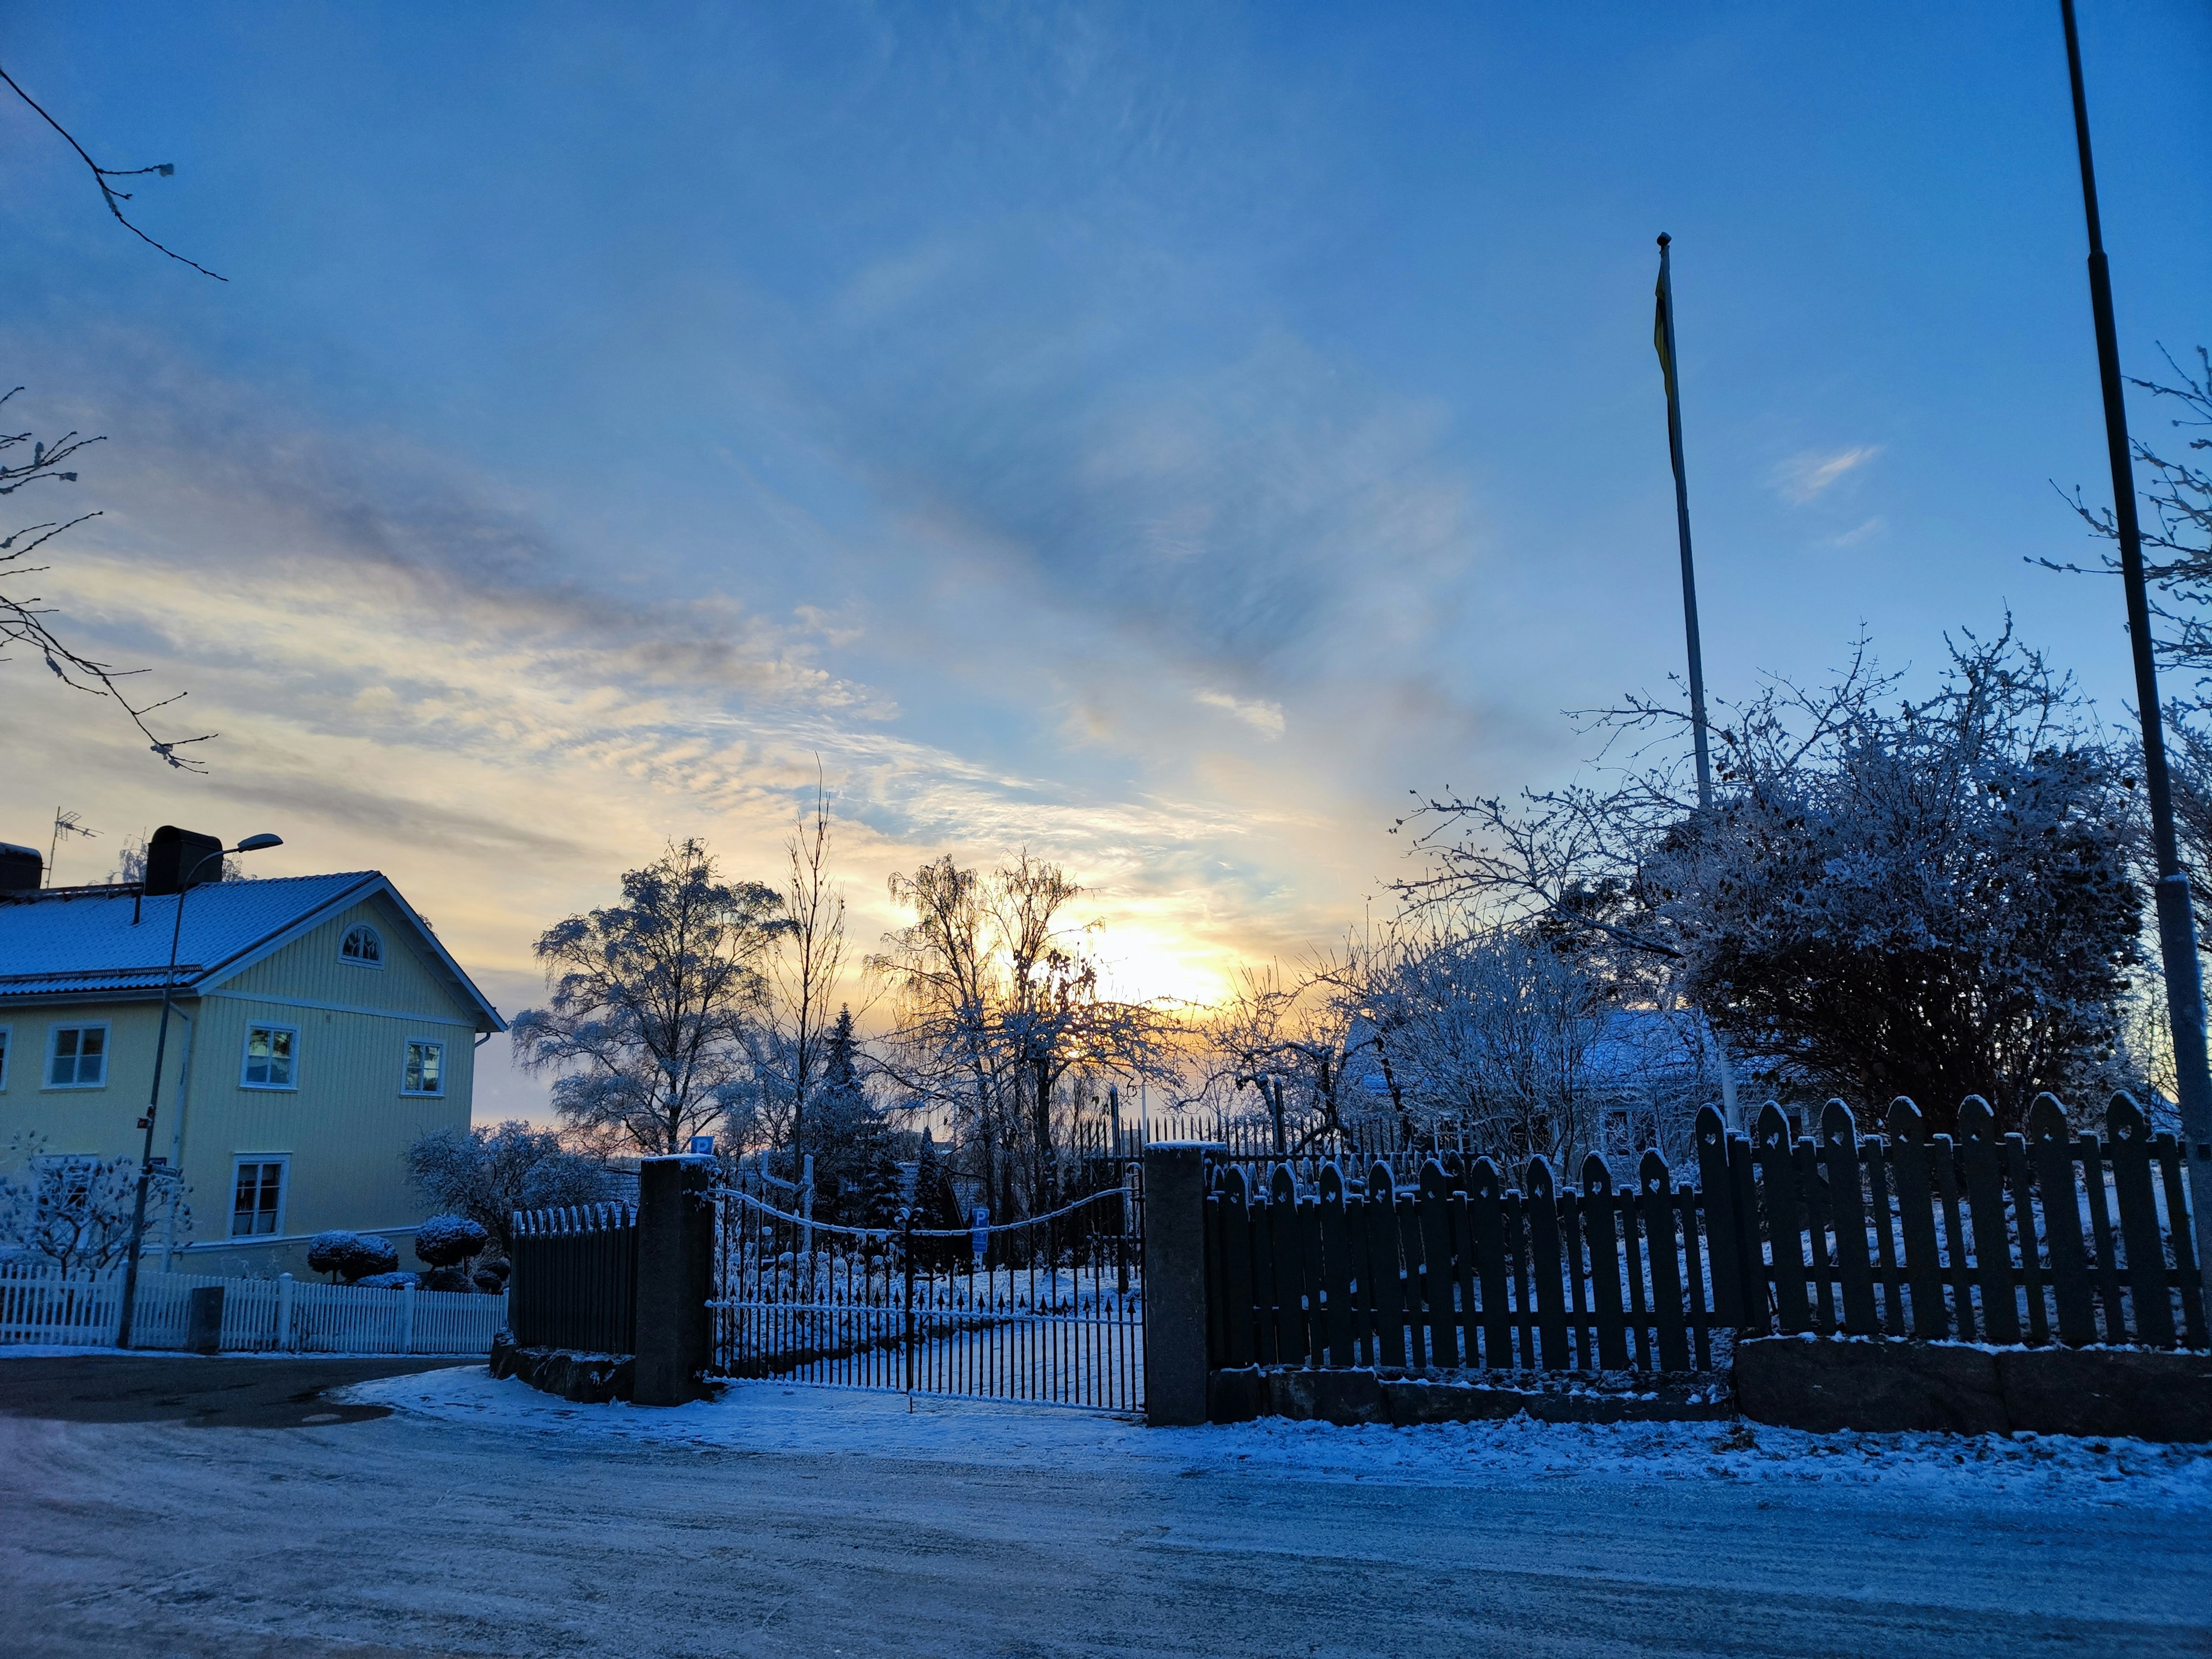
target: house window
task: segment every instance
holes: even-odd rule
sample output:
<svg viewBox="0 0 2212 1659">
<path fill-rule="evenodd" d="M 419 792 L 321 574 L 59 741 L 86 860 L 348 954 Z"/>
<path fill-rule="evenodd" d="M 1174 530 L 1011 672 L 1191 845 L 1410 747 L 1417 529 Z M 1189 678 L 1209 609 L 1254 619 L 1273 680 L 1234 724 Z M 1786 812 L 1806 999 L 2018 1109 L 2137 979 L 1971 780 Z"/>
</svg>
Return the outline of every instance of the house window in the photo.
<svg viewBox="0 0 2212 1659">
<path fill-rule="evenodd" d="M 380 936 L 375 929 L 365 924 L 353 926 L 343 936 L 339 953 L 341 961 L 365 967 L 380 968 L 385 964 Z"/>
<path fill-rule="evenodd" d="M 295 1087 L 296 1028 L 258 1024 L 247 1027 L 242 1085 L 247 1088 L 291 1089 Z"/>
<path fill-rule="evenodd" d="M 12 1030 L 9 1026 L 0 1025 L 0 1090 L 4 1090 L 7 1084 L 8 1065 L 12 1037 Z"/>
<path fill-rule="evenodd" d="M 236 1161 L 230 1237 L 238 1237 L 275 1235 L 280 1232 L 287 1163 L 283 1158 L 242 1158 Z"/>
<path fill-rule="evenodd" d="M 442 1060 L 444 1045 L 437 1042 L 411 1040 L 407 1042 L 402 1091 L 407 1094 L 435 1096 L 443 1094 Z"/>
<path fill-rule="evenodd" d="M 49 1088 L 89 1088 L 104 1086 L 107 1025 L 101 1024 L 52 1027 L 46 1085 Z"/>
</svg>

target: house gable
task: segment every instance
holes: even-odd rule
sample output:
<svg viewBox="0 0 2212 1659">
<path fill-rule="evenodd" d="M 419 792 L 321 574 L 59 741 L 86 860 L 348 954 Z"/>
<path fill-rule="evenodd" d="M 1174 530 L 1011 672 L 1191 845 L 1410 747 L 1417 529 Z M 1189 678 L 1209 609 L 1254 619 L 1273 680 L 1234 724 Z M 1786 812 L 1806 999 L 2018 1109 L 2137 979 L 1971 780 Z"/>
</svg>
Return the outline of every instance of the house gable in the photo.
<svg viewBox="0 0 2212 1659">
<path fill-rule="evenodd" d="M 422 938 L 417 925 L 387 891 L 377 890 L 327 916 L 241 969 L 208 987 L 208 995 L 250 999 L 258 1003 L 328 1011 L 356 1011 L 459 1026 L 472 1030 L 495 1029 Z M 374 929 L 381 945 L 382 964 L 371 967 L 341 957 L 341 945 L 349 933 L 363 924 Z"/>
</svg>

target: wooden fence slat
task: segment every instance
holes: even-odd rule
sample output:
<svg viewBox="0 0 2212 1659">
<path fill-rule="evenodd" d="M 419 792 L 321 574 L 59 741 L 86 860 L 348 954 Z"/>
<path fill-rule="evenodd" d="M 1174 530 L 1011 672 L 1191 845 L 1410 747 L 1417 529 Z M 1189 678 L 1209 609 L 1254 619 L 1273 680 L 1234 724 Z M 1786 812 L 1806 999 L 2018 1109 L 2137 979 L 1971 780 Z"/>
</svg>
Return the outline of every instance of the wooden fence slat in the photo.
<svg viewBox="0 0 2212 1659">
<path fill-rule="evenodd" d="M 1905 1274 L 1911 1294 L 1911 1335 L 1922 1340 L 1947 1338 L 1952 1327 L 1945 1308 L 1941 1254 L 1936 1223 L 1930 1146 L 1924 1118 L 1915 1103 L 1903 1096 L 1892 1102 L 1886 1120 L 1890 1146 L 1890 1161 L 1896 1180 Z"/>
<path fill-rule="evenodd" d="M 1562 1186 L 1558 1200 L 1559 1223 L 1565 1254 L 1565 1282 L 1568 1303 L 1568 1333 L 1575 1354 L 1574 1367 L 1587 1370 L 1595 1368 L 1594 1340 L 1588 1313 L 1588 1301 L 1585 1288 L 1587 1268 L 1580 1195 L 1572 1186 Z"/>
<path fill-rule="evenodd" d="M 2207 1322 L 2202 1280 L 2197 1267 L 2192 1227 L 2185 1196 L 2181 1146 L 2174 1136 L 2162 1133 L 2152 1138 L 2152 1158 L 2160 1175 L 2166 1200 L 2166 1229 L 2175 1255 L 2187 1346 L 2197 1348 L 2208 1346 Z"/>
<path fill-rule="evenodd" d="M 1428 1342 L 1428 1364 L 1446 1368 L 1459 1366 L 1458 1318 L 1455 1303 L 1452 1231 L 1449 1210 L 1450 1180 L 1439 1160 L 1432 1158 L 1425 1162 L 1420 1174 L 1418 1209 L 1422 1268 L 1420 1280 Z"/>
<path fill-rule="evenodd" d="M 2003 1186 L 1992 1110 L 1979 1096 L 1970 1096 L 1961 1103 L 1958 1118 L 1961 1158 L 1972 1237 L 1974 1279 L 1980 1290 L 1980 1328 L 1984 1340 L 2010 1345 L 2020 1341 L 2021 1329 L 2011 1269 L 2011 1249 L 2007 1234 Z"/>
<path fill-rule="evenodd" d="M 1632 1184 L 1614 1194 L 1614 1209 L 1622 1246 L 1623 1266 L 1628 1290 L 1628 1326 L 1633 1367 L 1645 1371 L 1657 1369 L 1652 1346 L 1641 1229 L 1636 1187 Z"/>
<path fill-rule="evenodd" d="M 1654 1148 L 1646 1152 L 1639 1166 L 1640 1207 L 1649 1249 L 1654 1322 L 1656 1332 L 1660 1371 L 1680 1372 L 1689 1370 L 1688 1344 L 1670 1171 L 1662 1156 Z"/>
<path fill-rule="evenodd" d="M 1801 1135 L 1795 1139 L 1791 1150 L 1797 1178 L 1799 1196 L 1804 1208 L 1805 1241 L 1810 1274 L 1814 1328 L 1822 1335 L 1832 1334 L 1838 1328 L 1827 1185 L 1820 1172 L 1818 1141 L 1812 1136 Z"/>
<path fill-rule="evenodd" d="M 1479 1157 L 1469 1173 L 1470 1219 L 1473 1230 L 1484 1328 L 1483 1364 L 1487 1368 L 1505 1369 L 1512 1364 L 1512 1330 L 1508 1307 L 1506 1255 L 1502 1176 L 1492 1159 Z"/>
<path fill-rule="evenodd" d="M 2002 1155 L 2011 1201 L 2013 1231 L 2018 1241 L 2019 1261 L 2017 1275 L 2027 1310 L 2027 1341 L 2037 1346 L 2049 1343 L 2051 1328 L 2045 1290 L 2050 1277 L 2039 1243 L 2035 1195 L 2024 1137 L 2015 1131 L 2002 1137 Z"/>
<path fill-rule="evenodd" d="M 1273 1271 L 1277 1364 L 1303 1367 L 1309 1357 L 1310 1346 L 1305 1304 L 1305 1251 L 1297 1182 L 1288 1164 L 1278 1164 L 1272 1178 L 1268 1212 Z"/>
<path fill-rule="evenodd" d="M 1608 1166 L 1595 1152 L 1587 1157 L 1583 1168 L 1583 1218 L 1589 1238 L 1592 1259 L 1594 1315 L 1596 1325 L 1598 1366 L 1601 1370 L 1618 1370 L 1628 1369 L 1620 1243 L 1617 1236 L 1614 1190 Z"/>
<path fill-rule="evenodd" d="M 2128 1340 L 2124 1296 L 2110 1205 L 2106 1171 L 2107 1158 L 2103 1140 L 2093 1132 L 2085 1131 L 2077 1140 L 2078 1159 L 2084 1172 L 2084 1195 L 2091 1222 L 2091 1238 L 2094 1252 L 2093 1272 L 2102 1314 L 2104 1341 L 2118 1345 Z"/>
<path fill-rule="evenodd" d="M 1814 1328 L 1808 1293 L 1808 1268 L 1804 1255 L 1805 1214 L 1799 1198 L 1796 1165 L 1787 1121 L 1776 1103 L 1768 1102 L 1757 1117 L 1753 1144 L 1759 1177 L 1759 1212 L 1771 1272 L 1779 1330 L 1785 1334 L 1801 1334 Z"/>
<path fill-rule="evenodd" d="M 1880 1329 L 1874 1294 L 1874 1278 L 1864 1201 L 1859 1139 L 1853 1115 L 1840 1099 L 1831 1099 L 1824 1108 L 1820 1123 L 1820 1151 L 1826 1170 L 1829 1211 L 1832 1218 L 1835 1268 L 1840 1285 L 1844 1332 L 1854 1335 L 1875 1335 Z"/>
<path fill-rule="evenodd" d="M 1694 1364 L 1699 1371 L 1711 1369 L 1711 1334 L 1715 1321 L 1711 1309 L 1708 1275 L 1704 1264 L 1710 1262 L 1710 1242 L 1701 1243 L 1703 1206 L 1700 1194 L 1694 1188 L 1677 1188 L 1674 1196 L 1680 1215 L 1686 1262 L 1689 1326 L 1692 1336 Z"/>
<path fill-rule="evenodd" d="M 1454 1249 L 1455 1285 L 1459 1310 L 1458 1329 L 1464 1364 L 1471 1368 L 1481 1364 L 1476 1255 L 1471 1200 L 1464 1189 L 1449 1194 L 1448 1214 Z M 1468 1179 L 1463 1170 L 1460 1180 L 1465 1185 Z"/>
<path fill-rule="evenodd" d="M 1395 1208 L 1400 1257 L 1403 1264 L 1402 1292 L 1407 1332 L 1407 1364 L 1416 1369 L 1431 1364 L 1424 1297 L 1424 1257 L 1419 1190 L 1397 1194 Z"/>
<path fill-rule="evenodd" d="M 1370 1167 L 1366 1189 L 1367 1261 L 1374 1284 L 1370 1304 L 1373 1307 L 1380 1365 L 1403 1368 L 1407 1363 L 1403 1285 L 1401 1275 L 1399 1230 L 1394 1177 L 1388 1164 L 1378 1161 Z"/>
<path fill-rule="evenodd" d="M 2174 1346 L 2175 1335 L 2166 1263 L 2157 1218 L 2149 1168 L 2149 1124 L 2139 1106 L 2124 1092 L 2113 1095 L 2106 1117 L 2119 1212 L 2121 1240 L 2125 1255 L 2125 1283 L 2130 1292 L 2136 1339 L 2149 1346 L 2164 1348 Z"/>
<path fill-rule="evenodd" d="M 1516 1345 L 1514 1364 L 1525 1369 L 1535 1369 L 1540 1364 L 1536 1350 L 1537 1333 L 1529 1269 L 1526 1201 L 1521 1189 L 1508 1188 L 1502 1199 L 1501 1208 L 1505 1234 L 1509 1291 L 1512 1302 L 1512 1322 Z"/>
<path fill-rule="evenodd" d="M 1735 1250 L 1738 1261 L 1743 1327 L 1762 1335 L 1774 1329 L 1775 1304 L 1765 1261 L 1757 1219 L 1756 1158 L 1751 1137 L 1732 1133 L 1727 1138 L 1729 1185 Z"/>
<path fill-rule="evenodd" d="M 1529 1239 L 1529 1273 L 1534 1289 L 1535 1322 L 1540 1335 L 1538 1364 L 1546 1370 L 1565 1370 L 1572 1366 L 1567 1342 L 1563 1252 L 1559 1229 L 1556 1185 L 1548 1159 L 1538 1155 L 1529 1160 L 1525 1176 Z"/>
<path fill-rule="evenodd" d="M 1375 1316 L 1375 1273 L 1370 1260 L 1370 1225 L 1366 1212 L 1366 1199 L 1364 1189 L 1347 1192 L 1345 1202 L 1347 1264 L 1352 1281 L 1346 1308 L 1358 1357 L 1351 1363 L 1371 1367 L 1379 1364 L 1378 1328 Z"/>
<path fill-rule="evenodd" d="M 1322 1324 L 1316 1340 L 1325 1349 L 1327 1364 L 1346 1368 L 1357 1363 L 1354 1349 L 1355 1325 L 1350 1304 L 1353 1275 L 1351 1266 L 1351 1237 L 1346 1220 L 1345 1184 L 1340 1169 L 1333 1160 L 1323 1164 L 1320 1172 L 1318 1235 L 1321 1251 Z"/>
<path fill-rule="evenodd" d="M 1879 1134 L 1863 1136 L 1858 1142 L 1859 1158 L 1866 1176 L 1867 1195 L 1876 1257 L 1875 1271 L 1882 1304 L 1882 1328 L 1887 1335 L 1901 1338 L 1907 1334 L 1902 1264 L 1893 1202 L 1887 1144 Z"/>
<path fill-rule="evenodd" d="M 1205 1253 L 1205 1279 L 1206 1286 L 1208 1365 L 1214 1370 L 1228 1365 L 1229 1342 L 1227 1330 L 1231 1296 L 1226 1269 L 1224 1208 L 1221 1182 L 1218 1170 L 1204 1200 Z"/>
<path fill-rule="evenodd" d="M 1959 1152 L 1950 1136 L 1936 1135 L 1929 1138 L 1929 1164 L 1939 1204 L 1944 1243 L 1948 1258 L 1946 1279 L 1952 1294 L 1952 1315 L 1960 1340 L 1977 1340 L 1983 1328 L 1977 1317 L 1966 1237 L 1960 1203 Z"/>
<path fill-rule="evenodd" d="M 1706 1252 L 1710 1264 L 1715 1317 L 1722 1326 L 1733 1327 L 1745 1325 L 1744 1297 L 1732 1187 L 1729 1176 L 1726 1121 L 1717 1109 L 1708 1104 L 1698 1111 L 1693 1134 L 1699 1173 L 1699 1187 L 1705 1200 Z"/>
<path fill-rule="evenodd" d="M 2075 1170 L 2070 1127 L 2061 1103 L 2048 1092 L 2039 1094 L 2031 1105 L 2028 1121 L 2029 1155 L 2040 1198 L 2045 1243 L 2060 1341 L 2081 1346 L 2095 1340 L 2093 1292 L 2087 1265 L 2081 1229 L 2081 1204 Z"/>
<path fill-rule="evenodd" d="M 1220 1198 L 1223 1241 L 1223 1282 L 1226 1296 L 1224 1362 L 1231 1368 L 1243 1368 L 1255 1364 L 1255 1305 L 1253 1247 L 1244 1170 L 1233 1164 L 1224 1174 Z"/>
</svg>

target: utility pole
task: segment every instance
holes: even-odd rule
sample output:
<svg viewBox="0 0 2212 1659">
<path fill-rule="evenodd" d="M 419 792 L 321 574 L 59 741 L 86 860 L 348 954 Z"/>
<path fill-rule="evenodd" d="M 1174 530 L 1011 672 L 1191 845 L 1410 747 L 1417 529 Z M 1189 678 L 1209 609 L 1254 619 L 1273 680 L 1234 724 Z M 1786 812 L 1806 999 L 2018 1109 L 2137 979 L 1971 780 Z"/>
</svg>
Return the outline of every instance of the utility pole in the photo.
<svg viewBox="0 0 2212 1659">
<path fill-rule="evenodd" d="M 1657 285 L 1655 344 L 1662 365 L 1667 399 L 1669 449 L 1674 486 L 1697 784 L 1700 813 L 1710 813 L 1712 803 L 1708 726 L 1676 365 L 1675 328 L 1669 253 L 1671 236 L 1662 232 L 1657 238 L 1661 256 Z M 1712 1033 L 1723 1087 L 1724 1119 L 1729 1130 L 1741 1133 L 1744 1127 L 1730 1063 L 1717 1030 Z"/>
<path fill-rule="evenodd" d="M 2205 1015 L 2191 891 L 2179 855 L 2159 696 L 2108 263 L 2102 241 L 2081 55 L 2073 0 L 2061 0 L 2089 250 L 2087 264 L 2118 532 L 2158 875 L 2154 895 L 2199 1271 L 2212 1289 L 2212 1070 L 2208 1070 Z"/>
</svg>

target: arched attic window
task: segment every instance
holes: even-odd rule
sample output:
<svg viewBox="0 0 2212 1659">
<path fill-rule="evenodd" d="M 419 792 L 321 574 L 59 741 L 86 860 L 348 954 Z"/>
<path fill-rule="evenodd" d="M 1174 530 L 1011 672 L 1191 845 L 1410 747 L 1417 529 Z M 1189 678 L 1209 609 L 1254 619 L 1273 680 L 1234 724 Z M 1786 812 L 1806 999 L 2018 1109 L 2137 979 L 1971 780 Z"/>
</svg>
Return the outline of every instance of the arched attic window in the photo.
<svg viewBox="0 0 2212 1659">
<path fill-rule="evenodd" d="M 343 962 L 365 967 L 381 968 L 384 964 L 383 943 L 378 931 L 366 924 L 357 924 L 348 930 L 342 941 L 339 955 Z"/>
</svg>

